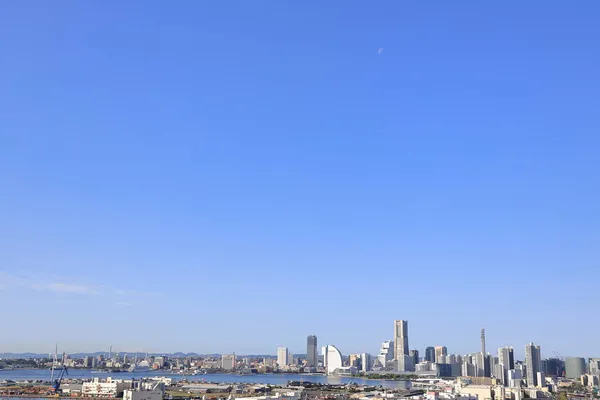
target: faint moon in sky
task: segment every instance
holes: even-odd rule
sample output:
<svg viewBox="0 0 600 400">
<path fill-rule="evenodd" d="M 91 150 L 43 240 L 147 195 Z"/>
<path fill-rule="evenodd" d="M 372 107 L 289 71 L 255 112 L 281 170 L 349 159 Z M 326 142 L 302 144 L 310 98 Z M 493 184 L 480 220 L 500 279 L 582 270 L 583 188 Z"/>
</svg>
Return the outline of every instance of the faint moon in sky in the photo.
<svg viewBox="0 0 600 400">
<path fill-rule="evenodd" d="M 381 55 L 382 54 L 384 49 L 382 48 L 378 48 L 377 51 L 378 55 Z"/>
</svg>

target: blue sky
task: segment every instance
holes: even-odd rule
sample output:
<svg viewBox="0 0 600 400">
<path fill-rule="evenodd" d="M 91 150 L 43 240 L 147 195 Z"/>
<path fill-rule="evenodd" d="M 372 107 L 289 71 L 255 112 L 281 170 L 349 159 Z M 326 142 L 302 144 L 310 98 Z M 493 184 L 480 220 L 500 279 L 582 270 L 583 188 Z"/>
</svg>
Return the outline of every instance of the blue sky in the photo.
<svg viewBox="0 0 600 400">
<path fill-rule="evenodd" d="M 393 334 L 393 319 L 409 319 L 410 348 L 445 344 L 451 353 L 477 351 L 480 327 L 487 330 L 489 349 L 512 344 L 520 355 L 530 340 L 542 345 L 542 355 L 597 355 L 600 216 L 599 139 L 600 56 L 598 50 L 600 6 L 598 2 L 519 1 L 241 2 L 149 1 L 9 2 L 0 5 L 0 301 L 11 328 L 0 331 L 0 351 L 50 351 L 56 341 L 67 351 L 99 350 L 111 344 L 116 350 L 275 353 L 277 345 L 304 352 L 307 334 L 317 334 L 320 344 L 336 344 L 342 352 L 375 351 Z"/>
</svg>

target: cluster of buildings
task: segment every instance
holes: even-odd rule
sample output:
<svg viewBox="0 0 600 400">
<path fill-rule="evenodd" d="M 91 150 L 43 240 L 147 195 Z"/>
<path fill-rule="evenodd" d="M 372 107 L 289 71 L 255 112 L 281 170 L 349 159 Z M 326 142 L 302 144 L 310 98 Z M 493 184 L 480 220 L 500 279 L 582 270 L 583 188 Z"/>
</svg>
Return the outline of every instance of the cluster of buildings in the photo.
<svg viewBox="0 0 600 400">
<path fill-rule="evenodd" d="M 485 329 L 480 330 L 481 351 L 463 355 L 448 353 L 447 347 L 439 345 L 427 347 L 422 357 L 418 350 L 409 348 L 408 320 L 395 320 L 393 340 L 384 341 L 377 356 L 366 353 L 354 354 L 344 357 L 335 345 L 323 345 L 320 358 L 317 352 L 317 337 L 312 335 L 307 338 L 307 356 L 304 362 L 296 360 L 284 346 L 277 349 L 277 367 L 284 370 L 301 365 L 305 372 L 322 372 L 335 375 L 354 375 L 358 373 L 395 373 L 442 377 L 468 377 L 478 379 L 491 385 L 508 388 L 526 388 L 534 390 L 551 391 L 559 386 L 557 378 L 577 379 L 583 386 L 598 387 L 600 377 L 600 358 L 585 359 L 580 357 L 554 358 L 542 359 L 540 346 L 530 343 L 525 346 L 525 361 L 516 361 L 513 347 L 500 347 L 495 355 L 486 351 Z"/>
<path fill-rule="evenodd" d="M 165 385 L 171 383 L 168 378 L 149 378 L 141 380 L 125 379 L 114 379 L 109 377 L 105 379 L 95 378 L 89 381 L 77 384 L 64 384 L 61 388 L 61 392 L 67 395 L 79 397 L 100 398 L 104 399 L 109 398 L 121 398 L 124 400 L 163 400 L 165 393 Z"/>
<path fill-rule="evenodd" d="M 140 371 L 153 369 L 156 370 L 171 367 L 171 364 L 165 356 L 146 355 L 139 358 L 137 354 L 132 357 L 127 354 L 112 353 L 112 347 L 107 354 L 100 354 L 96 356 L 87 356 L 80 358 L 73 358 L 64 352 L 61 357 L 54 356 L 54 360 L 49 362 L 56 367 L 66 366 L 68 368 L 81 368 L 123 370 L 136 370 Z M 51 354 L 48 358 L 52 358 Z"/>
</svg>

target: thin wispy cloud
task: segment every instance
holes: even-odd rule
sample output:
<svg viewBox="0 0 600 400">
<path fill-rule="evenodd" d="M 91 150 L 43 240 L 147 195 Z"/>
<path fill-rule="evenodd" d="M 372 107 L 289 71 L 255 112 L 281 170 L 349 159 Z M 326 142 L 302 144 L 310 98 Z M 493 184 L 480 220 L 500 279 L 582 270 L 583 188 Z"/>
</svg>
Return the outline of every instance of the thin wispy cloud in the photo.
<svg viewBox="0 0 600 400">
<path fill-rule="evenodd" d="M 21 276 L 2 271 L 0 271 L 0 290 L 8 290 L 11 288 L 28 289 L 43 292 L 48 292 L 65 295 L 94 296 L 123 296 L 134 293 L 134 291 L 103 286 L 96 286 L 88 285 L 83 283 L 63 280 L 44 281 L 38 277 L 30 277 Z M 138 296 L 144 293 L 135 291 Z M 120 307 L 126 303 L 121 301 Z"/>
<path fill-rule="evenodd" d="M 66 283 L 60 282 L 55 282 L 51 283 L 46 283 L 44 284 L 34 283 L 27 285 L 32 289 L 40 291 L 49 291 L 57 293 L 71 294 L 90 295 L 96 295 L 100 294 L 100 291 L 94 288 L 87 286 L 79 284 Z"/>
</svg>

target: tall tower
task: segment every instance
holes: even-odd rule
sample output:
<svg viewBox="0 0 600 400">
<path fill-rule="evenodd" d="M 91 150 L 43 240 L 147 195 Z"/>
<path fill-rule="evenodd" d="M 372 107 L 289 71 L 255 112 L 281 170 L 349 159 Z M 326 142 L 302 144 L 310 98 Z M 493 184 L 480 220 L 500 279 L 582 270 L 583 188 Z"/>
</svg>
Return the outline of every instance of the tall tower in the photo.
<svg viewBox="0 0 600 400">
<path fill-rule="evenodd" d="M 277 362 L 280 368 L 286 367 L 286 366 L 290 364 L 289 359 L 289 355 L 288 348 L 286 347 L 279 347 L 277 351 Z"/>
<path fill-rule="evenodd" d="M 317 338 L 315 335 L 311 335 L 307 337 L 307 366 L 310 367 L 315 367 L 318 365 L 317 350 Z"/>
<path fill-rule="evenodd" d="M 481 330 L 481 350 L 482 354 L 486 355 L 485 337 L 485 330 L 483 327 Z"/>
<path fill-rule="evenodd" d="M 394 351 L 394 359 L 398 361 L 402 356 L 409 355 L 408 332 L 408 322 L 405 320 L 394 320 L 394 340 L 395 344 Z"/>
<path fill-rule="evenodd" d="M 540 346 L 537 346 L 532 343 L 525 346 L 525 356 L 527 379 L 527 387 L 535 387 L 542 382 L 537 382 L 538 372 L 541 372 L 541 355 Z"/>
</svg>

